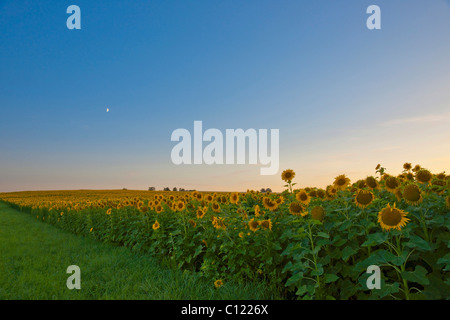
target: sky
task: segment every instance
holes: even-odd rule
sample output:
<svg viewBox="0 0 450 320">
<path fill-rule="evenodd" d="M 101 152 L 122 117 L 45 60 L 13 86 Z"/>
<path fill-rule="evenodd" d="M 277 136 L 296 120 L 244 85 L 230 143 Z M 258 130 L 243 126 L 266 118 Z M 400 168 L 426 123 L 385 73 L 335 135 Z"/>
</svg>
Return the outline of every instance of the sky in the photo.
<svg viewBox="0 0 450 320">
<path fill-rule="evenodd" d="M 375 167 L 379 163 L 394 175 L 400 173 L 404 162 L 421 165 L 436 173 L 450 170 L 450 0 L 370 0 L 333 1 L 329 0 L 248 0 L 92 1 L 82 0 L 60 1 L 0 0 L 0 192 L 29 190 L 88 189 L 137 189 L 177 187 L 207 191 L 243 191 L 270 187 L 274 191 L 283 191 L 281 172 L 285 169 L 294 169 L 297 188 L 310 186 L 325 187 L 338 175 L 345 174 L 353 181 L 375 174 Z M 192 132 L 196 120 L 203 121 L 203 128 L 232 129 L 279 129 L 279 172 L 273 175 L 260 175 L 260 164 L 226 165 L 175 165 L 171 159 L 171 150 L 177 143 L 170 140 L 173 130 L 184 128 Z M 67 7 L 74 4 L 81 8 L 81 30 L 69 30 L 66 25 Z M 368 5 L 377 4 L 381 10 L 381 30 L 369 30 L 366 25 Z"/>
</svg>

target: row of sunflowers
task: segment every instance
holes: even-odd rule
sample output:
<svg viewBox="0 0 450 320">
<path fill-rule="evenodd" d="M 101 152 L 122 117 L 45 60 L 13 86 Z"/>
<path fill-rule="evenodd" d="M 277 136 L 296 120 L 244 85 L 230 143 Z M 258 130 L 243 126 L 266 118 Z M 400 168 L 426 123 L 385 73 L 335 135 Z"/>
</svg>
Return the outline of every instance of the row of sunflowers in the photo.
<svg viewBox="0 0 450 320">
<path fill-rule="evenodd" d="M 345 174 L 340 175 L 326 188 L 313 188 L 295 189 L 295 172 L 289 169 L 282 172 L 281 178 L 285 181 L 286 190 L 281 193 L 262 193 L 254 191 L 226 193 L 198 192 L 172 192 L 115 190 L 53 191 L 6 193 L 0 194 L 1 199 L 17 209 L 27 212 L 40 221 L 47 222 L 65 230 L 116 245 L 125 246 L 157 257 L 167 265 L 199 272 L 206 277 L 218 288 L 232 279 L 236 281 L 265 281 L 285 299 L 444 299 L 450 297 L 450 280 L 448 274 L 450 267 L 450 177 L 444 173 L 433 174 L 426 169 L 405 162 L 403 172 L 397 175 L 388 174 L 379 164 L 374 175 L 352 183 Z M 366 271 L 372 266 L 380 267 L 381 286 L 377 290 L 367 285 L 371 274 Z"/>
</svg>

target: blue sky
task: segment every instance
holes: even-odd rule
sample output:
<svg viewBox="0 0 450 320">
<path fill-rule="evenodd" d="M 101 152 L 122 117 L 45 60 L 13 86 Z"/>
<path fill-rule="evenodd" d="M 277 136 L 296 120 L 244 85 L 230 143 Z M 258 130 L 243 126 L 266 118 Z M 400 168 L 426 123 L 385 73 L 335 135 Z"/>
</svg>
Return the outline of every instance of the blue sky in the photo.
<svg viewBox="0 0 450 320">
<path fill-rule="evenodd" d="M 173 186 L 202 190 L 244 190 L 266 187 L 281 191 L 281 170 L 288 168 L 296 170 L 298 186 L 327 186 L 338 174 L 345 173 L 353 180 L 373 174 L 375 166 L 380 163 L 393 173 L 399 173 L 404 162 L 419 163 L 435 172 L 449 170 L 450 156 L 450 1 L 365 0 L 343 1 L 255 1 L 205 1 L 24 1 L 0 0 L 0 191 L 53 189 L 114 188 L 145 189 L 150 186 Z M 175 143 L 170 141 L 171 132 L 179 127 L 192 130 L 194 120 L 202 120 L 204 128 L 280 129 L 280 172 L 274 176 L 260 176 L 258 165 L 173 165 L 169 155 Z M 366 8 L 372 4 L 380 5 L 382 30 L 366 29 Z M 68 30 L 66 7 L 76 3 L 81 9 L 81 30 Z"/>
</svg>

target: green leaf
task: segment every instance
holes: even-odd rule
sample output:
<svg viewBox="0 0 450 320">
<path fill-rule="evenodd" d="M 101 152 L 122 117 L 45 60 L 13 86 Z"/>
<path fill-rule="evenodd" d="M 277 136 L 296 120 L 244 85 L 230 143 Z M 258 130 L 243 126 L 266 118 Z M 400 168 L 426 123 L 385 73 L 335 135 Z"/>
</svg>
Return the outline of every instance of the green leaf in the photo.
<svg viewBox="0 0 450 320">
<path fill-rule="evenodd" d="M 432 250 L 432 249 L 427 241 L 418 236 L 414 235 L 411 235 L 409 241 L 405 243 L 405 246 L 412 248 L 416 248 L 420 250 L 421 251 L 428 251 Z"/>
<path fill-rule="evenodd" d="M 318 232 L 317 235 L 318 236 L 324 238 L 329 239 L 329 235 L 326 233 L 322 232 Z"/>
<path fill-rule="evenodd" d="M 402 272 L 402 276 L 405 280 L 416 283 L 424 285 L 428 285 L 429 284 L 429 280 L 426 276 L 428 272 L 427 271 L 424 267 L 420 266 L 416 266 L 415 271 L 413 272 L 408 271 L 404 272 Z"/>
<path fill-rule="evenodd" d="M 450 269 L 450 253 L 447 253 L 445 256 L 437 260 L 437 263 L 440 264 L 445 264 L 445 267 L 443 271 L 449 271 Z"/>
<path fill-rule="evenodd" d="M 285 285 L 286 287 L 291 285 L 299 281 L 303 278 L 303 272 L 298 272 L 288 279 Z"/>
<path fill-rule="evenodd" d="M 345 261 L 347 261 L 349 257 L 350 257 L 358 252 L 358 248 L 353 248 L 349 246 L 346 246 L 342 251 L 342 259 Z"/>
<path fill-rule="evenodd" d="M 308 290 L 307 286 L 305 285 L 303 285 L 299 287 L 296 293 L 296 295 L 301 296 L 305 294 Z"/>
<path fill-rule="evenodd" d="M 201 246 L 200 244 L 196 249 L 195 254 L 194 252 L 194 257 L 195 257 L 199 254 L 200 254 L 203 248 L 202 244 Z"/>
<path fill-rule="evenodd" d="M 362 247 L 373 246 L 379 245 L 387 240 L 388 234 L 386 233 L 381 233 L 377 232 L 379 233 L 370 234 L 367 236 L 367 240 L 361 245 Z"/>
<path fill-rule="evenodd" d="M 334 282 L 340 278 L 336 275 L 332 274 L 325 274 L 325 283 L 330 283 Z"/>
</svg>

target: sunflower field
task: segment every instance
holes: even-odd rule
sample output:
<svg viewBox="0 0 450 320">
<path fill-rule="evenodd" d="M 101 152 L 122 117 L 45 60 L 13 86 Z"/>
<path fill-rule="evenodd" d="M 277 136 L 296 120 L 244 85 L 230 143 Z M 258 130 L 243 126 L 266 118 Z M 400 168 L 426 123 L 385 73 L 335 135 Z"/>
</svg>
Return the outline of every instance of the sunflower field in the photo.
<svg viewBox="0 0 450 320">
<path fill-rule="evenodd" d="M 287 299 L 450 299 L 450 177 L 444 173 L 434 174 L 418 165 L 414 167 L 405 162 L 403 172 L 397 175 L 390 175 L 378 164 L 375 174 L 352 183 L 345 174 L 339 175 L 326 189 L 314 188 L 295 189 L 295 172 L 289 169 L 282 172 L 281 178 L 285 181 L 286 190 L 281 193 L 262 193 L 249 190 L 245 193 L 109 190 L 95 191 L 89 190 L 0 193 L 0 199 L 13 207 L 30 214 L 39 221 L 46 222 L 67 231 L 155 256 L 169 266 L 199 272 L 218 288 L 231 279 L 238 281 L 264 281 Z M 378 266 L 381 271 L 381 285 L 379 289 L 369 289 L 366 282 L 371 275 L 367 271 L 370 266 Z"/>
</svg>

